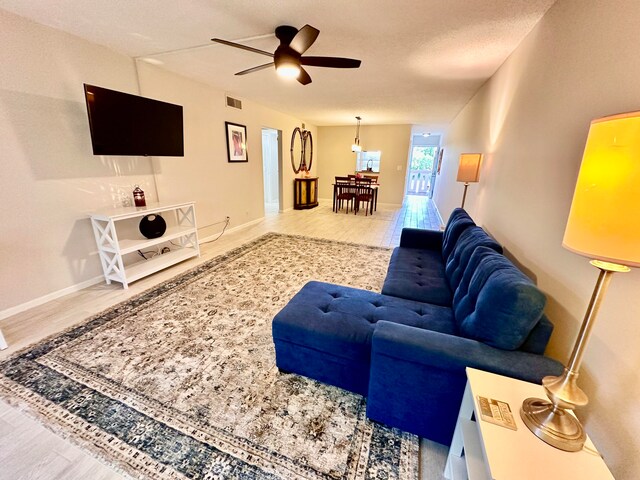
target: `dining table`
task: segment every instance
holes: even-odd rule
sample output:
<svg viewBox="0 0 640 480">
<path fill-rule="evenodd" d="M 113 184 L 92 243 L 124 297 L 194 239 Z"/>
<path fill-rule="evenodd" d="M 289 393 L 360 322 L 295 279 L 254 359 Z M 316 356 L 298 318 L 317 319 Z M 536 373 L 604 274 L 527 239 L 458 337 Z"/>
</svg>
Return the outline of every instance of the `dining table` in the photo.
<svg viewBox="0 0 640 480">
<path fill-rule="evenodd" d="M 356 179 L 352 179 L 352 181 L 345 183 L 342 182 L 333 184 L 333 207 L 331 211 L 338 212 L 337 198 L 341 188 L 354 188 L 357 186 L 371 191 L 372 200 L 369 204 L 369 214 L 373 215 L 373 211 L 377 211 L 377 205 L 378 193 L 380 185 L 379 183 L 372 183 L 368 184 L 364 183 L 359 183 Z M 356 214 L 359 209 L 357 203 L 354 207 Z"/>
</svg>

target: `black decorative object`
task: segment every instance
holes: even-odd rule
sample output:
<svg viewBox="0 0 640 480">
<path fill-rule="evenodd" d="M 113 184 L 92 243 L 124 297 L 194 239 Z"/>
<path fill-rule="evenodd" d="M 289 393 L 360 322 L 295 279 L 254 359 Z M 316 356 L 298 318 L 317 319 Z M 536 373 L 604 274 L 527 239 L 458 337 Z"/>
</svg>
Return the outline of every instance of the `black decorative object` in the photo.
<svg viewBox="0 0 640 480">
<path fill-rule="evenodd" d="M 149 239 L 157 238 L 162 236 L 166 230 L 166 223 L 164 219 L 158 214 L 149 214 L 142 218 L 139 225 L 139 229 L 143 236 Z"/>
</svg>

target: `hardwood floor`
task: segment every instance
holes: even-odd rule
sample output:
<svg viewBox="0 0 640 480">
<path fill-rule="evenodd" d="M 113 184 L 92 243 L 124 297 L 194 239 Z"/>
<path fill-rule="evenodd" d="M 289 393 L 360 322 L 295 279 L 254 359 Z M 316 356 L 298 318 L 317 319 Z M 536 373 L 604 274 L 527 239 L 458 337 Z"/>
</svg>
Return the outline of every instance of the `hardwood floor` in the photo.
<svg viewBox="0 0 640 480">
<path fill-rule="evenodd" d="M 333 213 L 329 202 L 322 202 L 316 209 L 278 213 L 268 213 L 261 222 L 224 234 L 217 241 L 201 244 L 201 257 L 189 260 L 134 283 L 125 291 L 117 282 L 110 285 L 102 283 L 7 318 L 0 321 L 0 327 L 9 345 L 7 349 L 0 352 L 0 360 L 25 347 L 80 323 L 86 318 L 135 295 L 190 268 L 268 232 L 277 232 L 389 247 L 398 245 L 403 226 L 438 230 L 442 227 L 439 215 L 431 200 L 423 197 L 409 196 L 401 208 L 379 205 L 377 212 L 370 216 L 347 214 L 343 212 Z M 54 434 L 4 401 L 0 401 L 0 480 L 37 479 L 116 479 L 122 477 L 68 441 Z M 441 477 L 447 448 L 424 440 L 421 445 L 421 478 L 430 480 Z"/>
</svg>

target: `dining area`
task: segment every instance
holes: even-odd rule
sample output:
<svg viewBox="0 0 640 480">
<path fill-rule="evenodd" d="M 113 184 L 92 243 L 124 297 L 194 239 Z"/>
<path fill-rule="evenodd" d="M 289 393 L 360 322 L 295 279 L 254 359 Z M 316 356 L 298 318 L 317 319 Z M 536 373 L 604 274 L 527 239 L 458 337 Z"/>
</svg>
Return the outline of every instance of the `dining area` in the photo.
<svg viewBox="0 0 640 480">
<path fill-rule="evenodd" d="M 356 174 L 350 174 L 345 176 L 335 176 L 335 180 L 333 186 L 333 212 L 338 213 L 343 210 L 347 214 L 352 213 L 357 215 L 360 212 L 364 212 L 365 216 L 372 215 L 377 209 L 377 201 L 379 189 L 378 175 Z"/>
</svg>

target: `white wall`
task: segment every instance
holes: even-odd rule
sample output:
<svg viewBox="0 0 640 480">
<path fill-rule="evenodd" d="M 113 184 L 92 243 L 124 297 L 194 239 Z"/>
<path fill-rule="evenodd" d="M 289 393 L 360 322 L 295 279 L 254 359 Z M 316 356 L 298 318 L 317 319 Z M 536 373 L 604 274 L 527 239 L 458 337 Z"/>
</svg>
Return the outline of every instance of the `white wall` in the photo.
<svg viewBox="0 0 640 480">
<path fill-rule="evenodd" d="M 470 185 L 467 206 L 474 218 L 497 238 L 535 280 L 548 297 L 547 312 L 556 327 L 548 352 L 554 357 L 566 363 L 597 278 L 597 270 L 589 265 L 588 260 L 562 249 L 561 243 L 589 125 L 591 119 L 615 113 L 640 109 L 640 56 L 636 53 L 640 40 L 640 3 L 632 0 L 601 1 L 559 0 L 493 77 L 458 115 L 443 143 L 445 158 L 435 200 L 445 219 L 459 203 L 463 186 L 455 182 L 458 155 L 464 151 L 476 151 L 485 153 L 479 184 Z M 577 412 L 617 479 L 636 479 L 640 470 L 640 376 L 637 369 L 640 364 L 640 271 L 614 276 L 599 314 L 580 375 L 579 384 L 589 396 L 590 404 Z"/>
<path fill-rule="evenodd" d="M 420 135 L 412 135 L 411 146 L 440 146 L 441 136 L 439 135 L 431 135 L 426 137 L 420 134 Z"/>
<path fill-rule="evenodd" d="M 120 205 L 122 196 L 130 197 L 134 184 L 140 184 L 151 202 L 156 198 L 151 161 L 141 157 L 93 157 L 82 83 L 97 84 L 132 93 L 138 93 L 134 64 L 130 58 L 56 30 L 42 26 L 0 10 L 0 135 L 2 171 L 0 181 L 0 311 L 96 277 L 102 273 L 88 216 L 94 209 Z"/>
<path fill-rule="evenodd" d="M 184 109 L 185 158 L 153 158 L 159 196 L 162 201 L 189 199 L 196 200 L 197 219 L 201 238 L 221 230 L 225 216 L 231 216 L 231 228 L 264 217 L 264 190 L 262 165 L 262 128 L 267 127 L 282 130 L 285 153 L 283 157 L 283 209 L 293 208 L 293 184 L 294 172 L 290 165 L 289 152 L 289 141 L 294 128 L 301 125 L 302 120 L 277 112 L 245 99 L 242 110 L 225 107 L 225 92 L 140 61 L 139 70 L 142 94 L 147 96 L 182 105 Z M 248 163 L 228 163 L 226 148 L 225 120 L 247 126 L 247 137 Z M 317 133 L 314 126 L 305 124 L 315 137 Z M 312 168 L 314 175 L 317 167 L 313 164 Z"/>
<path fill-rule="evenodd" d="M 103 47 L 0 10 L 0 143 L 2 147 L 2 174 L 0 178 L 0 288 L 0 318 L 33 303 L 89 283 L 102 275 L 88 215 L 97 209 L 120 206 L 124 198 L 130 200 L 134 185 L 139 183 L 149 201 L 195 200 L 201 238 L 220 231 L 225 216 L 231 216 L 231 227 L 262 218 L 263 214 L 261 127 L 281 129 L 284 135 L 283 208 L 293 208 L 293 174 L 288 157 L 288 139 L 300 120 L 245 100 L 242 111 L 226 108 L 223 92 L 141 62 L 137 71 L 133 60 Z M 158 158 L 93 156 L 82 83 L 88 83 L 184 105 L 185 158 Z M 247 125 L 249 163 L 227 163 L 224 120 Z M 316 136 L 315 126 L 306 126 Z"/>
</svg>

